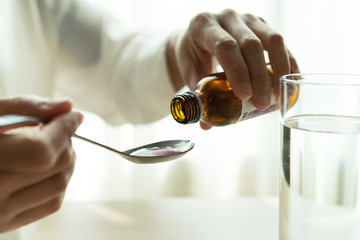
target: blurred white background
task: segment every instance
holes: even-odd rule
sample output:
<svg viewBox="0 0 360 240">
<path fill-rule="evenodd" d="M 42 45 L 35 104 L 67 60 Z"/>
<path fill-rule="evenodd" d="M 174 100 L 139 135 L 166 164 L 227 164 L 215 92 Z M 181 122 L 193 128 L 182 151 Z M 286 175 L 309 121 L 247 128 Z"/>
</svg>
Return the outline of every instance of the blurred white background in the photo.
<svg viewBox="0 0 360 240">
<path fill-rule="evenodd" d="M 114 154 L 75 139 L 74 143 L 78 158 L 76 168 L 67 193 L 66 200 L 77 201 L 115 200 L 130 199 L 153 199 L 161 197 L 190 197 L 232 198 L 238 196 L 263 195 L 274 195 L 278 193 L 278 168 L 280 157 L 279 113 L 276 112 L 227 127 L 214 128 L 209 131 L 202 131 L 197 124 L 183 126 L 177 123 L 169 116 L 152 124 L 136 126 L 129 124 L 118 126 L 109 126 L 96 116 L 89 114 L 79 132 L 85 136 L 124 150 L 138 145 L 161 140 L 183 138 L 196 142 L 196 148 L 181 160 L 154 165 L 135 165 Z M 193 16 L 202 11 L 219 12 L 226 8 L 232 8 L 241 13 L 251 13 L 262 17 L 277 31 L 283 35 L 288 47 L 296 57 L 302 72 L 331 72 L 360 74 L 359 60 L 360 46 L 360 31 L 357 26 L 360 22 L 359 1 L 355 0 L 225 0 L 218 1 L 208 0 L 184 0 L 180 1 L 158 0 L 90 0 L 101 5 L 109 10 L 109 14 L 113 14 L 122 21 L 137 28 L 151 28 L 170 31 L 186 27 Z"/>
</svg>

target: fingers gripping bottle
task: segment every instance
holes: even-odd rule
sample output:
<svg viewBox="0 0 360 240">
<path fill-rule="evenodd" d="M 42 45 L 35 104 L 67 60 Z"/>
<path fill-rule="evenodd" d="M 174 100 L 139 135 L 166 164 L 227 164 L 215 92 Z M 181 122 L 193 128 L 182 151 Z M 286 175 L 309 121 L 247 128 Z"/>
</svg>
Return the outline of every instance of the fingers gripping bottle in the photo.
<svg viewBox="0 0 360 240">
<path fill-rule="evenodd" d="M 249 101 L 239 99 L 235 96 L 224 72 L 220 72 L 206 76 L 199 82 L 195 90 L 196 91 L 188 91 L 180 95 L 175 96 L 171 102 L 171 114 L 176 121 L 182 124 L 188 124 L 197 122 L 201 120 L 207 124 L 213 126 L 225 126 L 268 113 L 279 109 L 279 100 L 275 98 L 275 95 L 272 96 L 271 104 L 269 108 L 265 110 L 259 110 Z M 296 101 L 297 91 L 295 91 L 295 94 L 291 97 L 289 102 L 292 104 Z"/>
</svg>

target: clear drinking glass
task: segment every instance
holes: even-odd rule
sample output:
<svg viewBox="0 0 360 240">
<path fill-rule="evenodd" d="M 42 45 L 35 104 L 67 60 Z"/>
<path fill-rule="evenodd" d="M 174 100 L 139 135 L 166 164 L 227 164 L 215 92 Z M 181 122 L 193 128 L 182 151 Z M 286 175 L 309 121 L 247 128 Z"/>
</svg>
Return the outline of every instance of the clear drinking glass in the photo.
<svg viewBox="0 0 360 240">
<path fill-rule="evenodd" d="M 280 104 L 282 130 L 281 137 L 282 158 L 280 176 L 280 206 L 279 239 L 284 240 L 356 240 L 360 240 L 360 76 L 356 75 L 334 74 L 292 74 L 281 77 Z M 295 102 L 291 103 L 296 98 Z"/>
</svg>

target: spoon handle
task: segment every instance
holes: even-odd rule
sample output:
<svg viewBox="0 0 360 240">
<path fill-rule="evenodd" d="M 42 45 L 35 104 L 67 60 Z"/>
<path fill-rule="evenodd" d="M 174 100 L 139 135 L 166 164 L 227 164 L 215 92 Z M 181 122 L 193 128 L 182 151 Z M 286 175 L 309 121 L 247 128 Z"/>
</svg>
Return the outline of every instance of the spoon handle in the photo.
<svg viewBox="0 0 360 240">
<path fill-rule="evenodd" d="M 75 133 L 73 137 L 77 138 L 106 149 L 116 153 L 131 162 L 136 163 L 142 164 L 159 163 L 176 159 L 182 156 L 193 148 L 195 144 L 187 140 L 175 140 L 158 142 L 145 145 L 135 148 L 127 150 L 122 152 L 113 148 L 79 135 Z M 20 127 L 31 126 L 35 126 L 43 123 L 39 118 L 30 116 L 14 115 L 2 115 L 0 118 L 0 133 L 5 132 L 12 129 Z M 159 154 L 137 155 L 133 155 L 133 153 L 142 150 L 149 151 L 149 149 L 153 149 L 155 148 L 158 150 L 167 150 L 165 155 L 163 151 L 161 155 Z M 169 149 L 173 151 L 168 151 Z"/>
<path fill-rule="evenodd" d="M 108 146 L 92 140 L 85 137 L 79 135 L 75 133 L 73 136 L 74 137 L 75 137 L 82 140 L 96 145 L 104 148 L 114 152 L 118 154 L 123 155 L 123 153 L 115 149 Z"/>
</svg>

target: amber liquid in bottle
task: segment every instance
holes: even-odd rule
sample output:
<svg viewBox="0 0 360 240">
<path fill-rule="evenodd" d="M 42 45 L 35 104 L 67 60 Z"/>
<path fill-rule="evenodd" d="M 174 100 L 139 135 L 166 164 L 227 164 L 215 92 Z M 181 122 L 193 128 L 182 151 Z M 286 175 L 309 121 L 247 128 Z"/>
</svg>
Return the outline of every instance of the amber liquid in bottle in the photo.
<svg viewBox="0 0 360 240">
<path fill-rule="evenodd" d="M 184 124 L 194 123 L 200 120 L 212 126 L 224 126 L 235 123 L 279 109 L 279 102 L 273 95 L 271 106 L 265 110 L 256 109 L 251 102 L 239 99 L 235 96 L 224 72 L 218 73 L 212 74 L 202 79 L 198 84 L 194 92 L 190 91 L 184 93 L 180 95 L 175 96 L 171 102 L 171 114 L 177 122 Z M 297 91 L 289 102 L 296 102 Z"/>
</svg>

